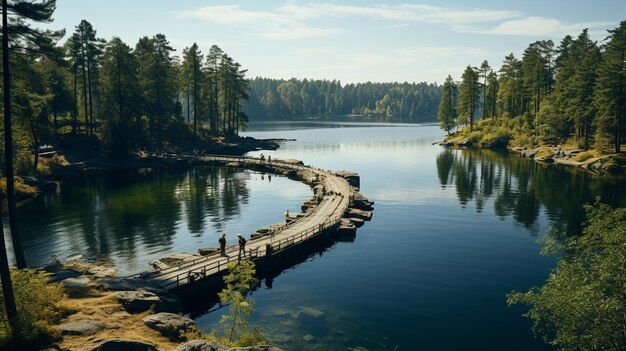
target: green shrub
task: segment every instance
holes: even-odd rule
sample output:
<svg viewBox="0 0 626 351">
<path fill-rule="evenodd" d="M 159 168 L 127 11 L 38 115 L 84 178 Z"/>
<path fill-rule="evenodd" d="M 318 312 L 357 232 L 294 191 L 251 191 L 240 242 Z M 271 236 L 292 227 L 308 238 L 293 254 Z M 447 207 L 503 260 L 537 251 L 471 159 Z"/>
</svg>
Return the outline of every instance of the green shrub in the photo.
<svg viewBox="0 0 626 351">
<path fill-rule="evenodd" d="M 12 270 L 11 274 L 18 313 L 17 330 L 13 332 L 9 326 L 4 303 L 3 294 L 0 303 L 0 350 L 13 350 L 26 347 L 36 349 L 49 344 L 59 338 L 59 333 L 52 326 L 60 321 L 63 316 L 71 312 L 60 306 L 67 298 L 62 285 L 49 283 L 46 274 L 40 271 L 30 270 Z"/>
<path fill-rule="evenodd" d="M 578 154 L 574 156 L 574 160 L 578 162 L 582 162 L 587 160 L 588 159 L 593 157 L 593 154 L 590 152 L 587 151 L 579 153 Z"/>
</svg>

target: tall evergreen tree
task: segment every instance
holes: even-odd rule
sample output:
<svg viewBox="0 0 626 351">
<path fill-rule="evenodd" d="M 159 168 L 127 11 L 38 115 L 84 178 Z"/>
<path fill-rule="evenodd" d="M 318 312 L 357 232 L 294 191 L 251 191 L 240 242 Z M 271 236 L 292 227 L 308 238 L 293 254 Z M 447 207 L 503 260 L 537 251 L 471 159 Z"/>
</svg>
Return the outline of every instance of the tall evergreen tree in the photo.
<svg viewBox="0 0 626 351">
<path fill-rule="evenodd" d="M 194 134 L 197 134 L 197 126 L 199 115 L 198 105 L 200 100 L 199 95 L 200 87 L 200 83 L 202 79 L 202 64 L 203 56 L 195 42 L 190 48 L 186 48 L 183 52 L 182 75 L 186 81 L 184 85 L 188 87 L 190 93 L 193 93 L 193 130 Z M 188 94 L 188 100 L 190 95 Z"/>
<path fill-rule="evenodd" d="M 475 67 L 467 66 L 462 76 L 462 80 L 459 86 L 459 95 L 457 103 L 457 109 L 459 117 L 463 122 L 469 124 L 471 130 L 473 130 L 474 118 L 474 114 L 480 97 L 479 82 L 479 76 L 478 71 Z"/>
<path fill-rule="evenodd" d="M 145 111 L 149 118 L 151 127 L 154 132 L 158 151 L 163 149 L 163 125 L 165 120 L 176 112 L 175 98 L 177 93 L 175 87 L 175 73 L 173 69 L 172 57 L 170 55 L 174 50 L 169 44 L 164 34 L 157 34 L 152 38 L 144 37 L 140 39 L 136 47 L 136 53 L 139 64 L 140 87 L 144 95 Z"/>
<path fill-rule="evenodd" d="M 132 132 L 138 121 L 132 119 L 138 118 L 140 111 L 137 106 L 139 101 L 138 64 L 131 48 L 118 37 L 114 37 L 107 45 L 102 56 L 102 65 L 101 78 L 103 106 L 107 117 L 105 124 L 106 128 L 104 144 L 106 156 L 117 158 L 123 158 L 128 157 L 134 146 L 134 137 Z"/>
<path fill-rule="evenodd" d="M 219 132 L 219 114 L 220 116 L 219 107 L 219 90 L 220 78 L 219 69 L 224 52 L 216 45 L 212 45 L 206 58 L 206 71 L 205 75 L 207 78 L 207 84 L 205 87 L 206 95 L 209 111 L 209 124 L 212 135 L 217 136 Z"/>
<path fill-rule="evenodd" d="M 94 96 L 97 90 L 97 80 L 99 69 L 99 56 L 101 55 L 104 42 L 102 39 L 97 38 L 96 31 L 88 21 L 82 20 L 76 27 L 76 32 L 80 45 L 80 62 L 82 67 L 84 100 L 85 120 L 87 132 L 92 135 L 95 123 L 94 114 Z"/>
<path fill-rule="evenodd" d="M 552 91 L 553 84 L 552 71 L 553 43 L 550 41 L 538 41 L 531 44 L 524 52 L 522 60 L 522 70 L 524 93 L 522 105 L 525 110 L 522 114 L 527 111 L 529 112 L 531 117 L 531 125 L 539 110 L 542 100 L 548 93 Z M 528 110 L 526 108 L 527 103 L 529 106 Z"/>
<path fill-rule="evenodd" d="M 482 78 L 481 90 L 482 100 L 482 118 L 485 119 L 488 115 L 489 112 L 487 106 L 487 80 L 488 76 L 491 71 L 491 68 L 487 60 L 484 60 L 481 65 L 479 71 L 479 77 Z"/>
<path fill-rule="evenodd" d="M 598 110 L 600 132 L 604 131 L 604 134 L 612 134 L 613 140 L 613 144 L 615 152 L 621 152 L 622 131 L 625 117 L 626 117 L 626 21 L 622 21 L 618 27 L 609 31 L 608 41 L 602 56 L 603 60 L 599 67 L 595 95 L 595 105 Z"/>
<path fill-rule="evenodd" d="M 521 63 L 512 53 L 506 56 L 500 71 L 500 78 L 498 96 L 498 103 L 501 107 L 511 118 L 522 114 L 522 98 L 523 94 L 522 77 L 522 70 Z"/>
<path fill-rule="evenodd" d="M 449 74 L 443 85 L 443 91 L 441 99 L 437 116 L 441 129 L 445 130 L 449 136 L 451 130 L 455 127 L 456 113 L 456 97 L 457 93 L 456 90 L 457 88 L 455 83 Z"/>
</svg>

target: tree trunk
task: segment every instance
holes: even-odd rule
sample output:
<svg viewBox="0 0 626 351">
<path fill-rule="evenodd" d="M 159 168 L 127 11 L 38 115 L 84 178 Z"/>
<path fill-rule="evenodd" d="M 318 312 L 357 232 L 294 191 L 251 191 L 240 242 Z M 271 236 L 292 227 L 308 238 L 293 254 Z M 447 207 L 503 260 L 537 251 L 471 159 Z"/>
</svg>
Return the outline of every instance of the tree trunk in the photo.
<svg viewBox="0 0 626 351">
<path fill-rule="evenodd" d="M 77 64 L 75 61 L 74 66 L 74 97 L 72 110 L 73 118 L 72 133 L 76 135 L 78 122 L 77 119 L 78 112 L 77 101 L 78 97 L 77 96 Z"/>
<path fill-rule="evenodd" d="M 17 330 L 17 312 L 8 261 L 6 248 L 4 240 L 4 233 L 1 209 L 0 206 L 0 277 L 7 317 L 12 330 Z M 2 0 L 2 42 L 3 74 L 4 96 L 4 104 L 5 122 L 7 116 L 10 116 L 11 109 L 10 104 L 10 88 L 8 40 L 7 13 L 7 0 Z"/>
<path fill-rule="evenodd" d="M 85 52 L 84 45 L 81 50 L 83 61 L 82 69 L 83 73 L 84 94 L 84 98 L 85 120 L 85 133 L 88 133 L 89 118 L 88 107 L 87 75 L 85 64 L 86 57 Z"/>
<path fill-rule="evenodd" d="M 190 91 L 191 90 L 187 89 L 187 122 L 189 125 L 191 120 L 190 118 L 191 114 L 190 101 L 190 95 L 191 97 Z"/>
<path fill-rule="evenodd" d="M 37 174 L 37 169 L 39 158 L 39 138 L 38 140 L 35 124 L 32 118 L 29 118 L 29 123 L 33 140 L 34 145 L 33 147 L 34 155 L 33 170 L 33 174 Z"/>
<path fill-rule="evenodd" d="M 4 124 L 6 183 L 7 185 L 7 196 L 10 230 L 16 259 L 17 267 L 21 269 L 26 267 L 26 261 L 23 250 L 16 215 L 16 207 L 14 177 L 13 158 L 12 123 L 11 118 L 11 93 L 10 76 L 9 53 L 7 14 L 7 5 L 6 0 L 2 0 L 3 10 L 2 44 L 3 48 L 3 74 L 4 96 Z"/>
<path fill-rule="evenodd" d="M 93 133 L 93 126 L 94 122 L 93 118 L 92 101 L 92 92 L 91 71 L 91 60 L 88 56 L 87 59 L 87 68 L 88 84 L 89 86 L 88 91 L 89 113 L 89 134 L 92 135 Z"/>
<path fill-rule="evenodd" d="M 197 118 L 198 120 L 197 111 L 197 71 L 196 67 L 197 63 L 195 61 L 196 58 L 194 57 L 193 67 L 194 91 L 194 97 L 193 106 L 194 112 L 193 110 L 194 121 L 193 130 L 195 136 L 197 133 Z"/>
</svg>

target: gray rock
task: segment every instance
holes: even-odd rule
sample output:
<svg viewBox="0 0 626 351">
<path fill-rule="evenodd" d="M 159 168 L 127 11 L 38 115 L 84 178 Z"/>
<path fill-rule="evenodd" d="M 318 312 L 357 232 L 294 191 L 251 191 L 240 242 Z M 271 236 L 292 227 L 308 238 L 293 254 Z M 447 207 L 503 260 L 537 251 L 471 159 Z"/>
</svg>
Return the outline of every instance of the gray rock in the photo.
<svg viewBox="0 0 626 351">
<path fill-rule="evenodd" d="M 98 284 L 100 284 L 104 290 L 113 291 L 122 291 L 143 290 L 152 292 L 157 294 L 166 293 L 166 291 L 154 284 L 145 279 L 127 278 L 110 277 L 106 277 L 97 280 Z"/>
<path fill-rule="evenodd" d="M 300 310 L 301 314 L 303 314 L 312 318 L 319 318 L 323 316 L 324 314 L 324 312 L 310 307 L 302 306 Z"/>
<path fill-rule="evenodd" d="M 88 272 L 96 278 L 99 278 L 112 277 L 116 275 L 117 271 L 115 268 L 109 267 L 91 267 Z"/>
<path fill-rule="evenodd" d="M 138 313 L 146 311 L 154 306 L 154 309 L 157 310 L 163 307 L 163 303 L 158 295 L 155 294 L 155 293 L 143 290 L 138 290 L 136 291 L 126 291 L 118 293 L 117 298 L 118 300 L 129 313 Z"/>
<path fill-rule="evenodd" d="M 486 143 L 486 145 L 485 146 L 491 149 L 504 148 L 505 148 L 508 146 L 509 140 L 505 138 L 498 138 Z"/>
<path fill-rule="evenodd" d="M 105 340 L 100 343 L 94 348 L 90 351 L 159 351 L 155 346 L 137 341 L 121 339 L 111 339 L 109 340 Z"/>
<path fill-rule="evenodd" d="M 192 319 L 173 313 L 162 312 L 144 317 L 143 320 L 146 325 L 151 328 L 158 331 L 165 336 L 174 337 L 179 337 L 180 332 L 188 329 L 195 325 Z"/>
<path fill-rule="evenodd" d="M 80 276 L 73 278 L 68 278 L 61 281 L 64 286 L 67 293 L 72 297 L 81 296 L 85 294 L 92 288 L 95 286 L 92 282 L 90 278 L 86 276 Z"/>
<path fill-rule="evenodd" d="M 228 348 L 218 343 L 211 341 L 196 339 L 198 340 L 193 340 L 181 345 L 173 351 L 228 351 Z"/>
<path fill-rule="evenodd" d="M 72 322 L 59 325 L 58 327 L 62 335 L 91 335 L 100 332 L 106 328 L 105 324 L 97 321 L 89 320 L 79 320 L 81 321 Z"/>
<path fill-rule="evenodd" d="M 69 270 L 62 270 L 51 273 L 48 277 L 49 282 L 57 282 L 70 278 L 76 278 L 82 275 L 82 273 L 71 269 L 67 269 Z"/>
<path fill-rule="evenodd" d="M 372 212 L 370 211 L 365 211 L 357 209 L 351 208 L 346 212 L 346 217 L 353 218 L 358 218 L 362 219 L 366 221 L 370 221 L 372 217 Z"/>
</svg>

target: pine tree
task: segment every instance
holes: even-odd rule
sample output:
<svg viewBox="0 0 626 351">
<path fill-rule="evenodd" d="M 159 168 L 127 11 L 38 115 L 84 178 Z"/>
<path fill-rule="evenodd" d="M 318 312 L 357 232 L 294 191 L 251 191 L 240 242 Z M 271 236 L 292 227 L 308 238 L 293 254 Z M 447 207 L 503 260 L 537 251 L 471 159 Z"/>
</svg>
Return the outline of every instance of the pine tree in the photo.
<svg viewBox="0 0 626 351">
<path fill-rule="evenodd" d="M 523 92 L 522 83 L 522 78 L 521 63 L 512 53 L 506 56 L 500 71 L 500 78 L 498 96 L 498 103 L 501 107 L 503 111 L 507 112 L 508 116 L 513 117 L 520 115 L 522 110 L 522 96 Z"/>
<path fill-rule="evenodd" d="M 487 99 L 487 80 L 488 76 L 491 71 L 491 67 L 489 65 L 487 60 L 482 62 L 479 71 L 479 77 L 482 78 L 481 90 L 482 98 L 482 118 L 484 119 L 488 116 Z"/>
<path fill-rule="evenodd" d="M 134 140 L 133 127 L 139 123 L 132 120 L 139 117 L 138 101 L 139 101 L 138 65 L 131 48 L 118 37 L 114 37 L 106 46 L 101 59 L 102 68 L 101 75 L 103 110 L 106 114 L 104 145 L 103 145 L 105 156 L 121 159 L 129 156 L 134 146 Z"/>
<path fill-rule="evenodd" d="M 183 85 L 188 87 L 188 91 L 193 93 L 193 130 L 194 134 L 197 134 L 197 125 L 199 117 L 199 113 L 198 106 L 200 99 L 199 97 L 200 83 L 202 79 L 202 64 L 203 56 L 195 42 L 190 48 L 186 48 L 183 52 L 182 75 L 185 81 Z M 189 99 L 189 94 L 188 95 L 188 101 Z"/>
<path fill-rule="evenodd" d="M 626 115 L 626 21 L 622 21 L 618 27 L 609 31 L 608 41 L 602 56 L 602 62 L 599 67 L 596 87 L 595 92 L 595 106 L 598 110 L 598 117 L 599 133 L 612 135 L 613 139 L 613 144 L 615 152 L 621 152 L 621 145 L 623 122 Z"/>
<path fill-rule="evenodd" d="M 145 107 L 145 112 L 149 117 L 150 125 L 156 140 L 157 149 L 161 151 L 163 147 L 163 124 L 165 119 L 173 115 L 176 111 L 175 97 L 177 93 L 175 87 L 175 73 L 173 69 L 172 57 L 169 55 L 174 49 L 168 45 L 169 43 L 163 34 L 158 34 L 151 38 L 145 37 L 141 38 L 137 44 L 135 51 L 139 64 L 139 79 Z"/>
<path fill-rule="evenodd" d="M 479 82 L 479 75 L 477 70 L 475 67 L 467 66 L 462 76 L 462 80 L 459 86 L 459 95 L 457 103 L 457 109 L 459 117 L 464 123 L 468 123 L 470 127 L 470 130 L 473 130 L 474 114 L 480 97 Z"/>
<path fill-rule="evenodd" d="M 443 90 L 442 97 L 440 102 L 439 109 L 437 116 L 441 129 L 445 130 L 449 136 L 451 131 L 455 126 L 455 121 L 457 116 L 456 109 L 456 90 L 457 88 L 455 83 L 449 74 L 443 85 Z"/>
</svg>

